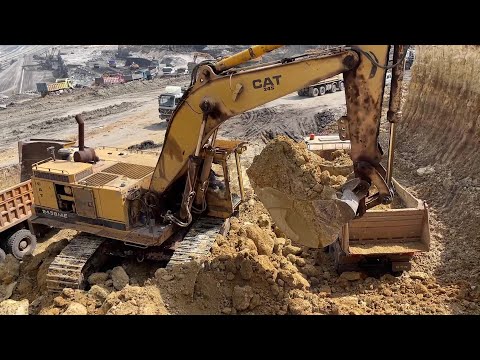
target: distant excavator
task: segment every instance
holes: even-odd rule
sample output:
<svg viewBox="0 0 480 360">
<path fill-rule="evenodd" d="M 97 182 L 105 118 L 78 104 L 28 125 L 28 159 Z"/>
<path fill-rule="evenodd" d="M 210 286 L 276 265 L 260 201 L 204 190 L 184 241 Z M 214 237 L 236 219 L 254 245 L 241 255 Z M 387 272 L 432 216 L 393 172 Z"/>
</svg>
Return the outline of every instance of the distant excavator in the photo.
<svg viewBox="0 0 480 360">
<path fill-rule="evenodd" d="M 390 45 L 344 46 L 239 68 L 238 66 L 280 47 L 276 45 L 258 45 L 218 61 L 206 60 L 196 64 L 191 75 L 191 82 L 170 119 L 160 155 L 102 147 L 95 149 L 85 146 L 83 119 L 76 116 L 79 127 L 79 147 L 59 150 L 56 155 L 33 166 L 34 216 L 31 222 L 61 228 L 72 228 L 93 236 L 78 236 L 66 247 L 49 268 L 47 283 L 50 291 L 59 291 L 64 287 L 82 287 L 87 274 L 95 268 L 94 254 L 111 254 L 168 261 L 169 265 L 200 257 L 208 252 L 218 233 L 225 234 L 229 226 L 229 218 L 245 198 L 240 157 L 246 146 L 245 142 L 217 139 L 218 127 L 232 117 L 336 75 L 343 74 L 348 115 L 339 120 L 339 133 L 342 140 L 350 139 L 356 186 L 346 186 L 354 196 L 352 208 L 361 217 L 367 209 L 380 204 L 387 204 L 393 200 L 392 172 L 395 125 L 400 109 L 400 93 L 406 47 L 401 45 L 395 46 L 393 64 L 387 65 Z M 380 119 L 386 72 L 391 67 L 393 71 L 388 119 L 392 125 L 387 170 L 380 163 L 383 153 L 378 142 Z M 224 185 L 212 187 L 212 169 L 215 174 L 215 182 L 221 181 Z M 378 191 L 365 197 L 372 183 Z M 106 237 L 117 241 L 104 241 Z"/>
<path fill-rule="evenodd" d="M 190 74 L 193 70 L 197 64 L 197 59 L 200 57 L 206 59 L 213 59 L 211 55 L 207 53 L 199 52 L 195 52 L 193 55 L 193 60 L 192 62 L 188 62 L 187 67 L 187 68 Z"/>
</svg>

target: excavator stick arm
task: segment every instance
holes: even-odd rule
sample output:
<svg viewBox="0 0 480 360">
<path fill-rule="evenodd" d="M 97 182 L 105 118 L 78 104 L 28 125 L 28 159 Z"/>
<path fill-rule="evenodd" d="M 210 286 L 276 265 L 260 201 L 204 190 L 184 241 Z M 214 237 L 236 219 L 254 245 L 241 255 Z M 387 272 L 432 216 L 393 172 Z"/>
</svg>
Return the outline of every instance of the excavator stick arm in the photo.
<svg viewBox="0 0 480 360">
<path fill-rule="evenodd" d="M 245 50 L 226 58 L 219 61 L 214 65 L 214 70 L 218 73 L 229 69 L 251 60 L 258 58 L 269 52 L 281 47 L 283 45 L 255 45 Z"/>
<path fill-rule="evenodd" d="M 390 46 L 386 45 L 365 45 L 353 47 L 359 49 L 360 60 L 358 66 L 344 74 L 345 91 L 347 115 L 339 121 L 339 133 L 342 140 L 350 139 L 351 147 L 351 156 L 354 166 L 355 176 L 369 183 L 373 183 L 378 190 L 378 194 L 367 200 L 367 204 L 361 204 L 359 210 L 361 216 L 367 209 L 380 203 L 386 203 L 392 201 L 393 193 L 386 183 L 386 171 L 380 163 L 383 154 L 378 141 L 386 71 Z M 371 61 L 369 57 L 374 60 L 376 64 Z"/>
</svg>

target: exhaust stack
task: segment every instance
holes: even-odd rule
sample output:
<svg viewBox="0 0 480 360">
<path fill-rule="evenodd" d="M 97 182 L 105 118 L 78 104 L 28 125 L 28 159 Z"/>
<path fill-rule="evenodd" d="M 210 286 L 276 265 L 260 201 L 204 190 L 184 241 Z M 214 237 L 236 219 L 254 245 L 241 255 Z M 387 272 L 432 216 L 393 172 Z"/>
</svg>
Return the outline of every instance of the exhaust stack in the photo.
<svg viewBox="0 0 480 360">
<path fill-rule="evenodd" d="M 85 143 L 84 122 L 82 115 L 76 115 L 75 118 L 78 124 L 78 140 L 79 150 L 74 153 L 74 162 L 82 162 L 86 163 L 99 161 L 99 158 L 96 156 L 94 148 L 85 147 Z"/>
<path fill-rule="evenodd" d="M 80 115 L 76 115 L 75 118 L 78 124 L 78 137 L 79 151 L 83 151 L 84 149 L 84 121 L 82 116 Z"/>
</svg>

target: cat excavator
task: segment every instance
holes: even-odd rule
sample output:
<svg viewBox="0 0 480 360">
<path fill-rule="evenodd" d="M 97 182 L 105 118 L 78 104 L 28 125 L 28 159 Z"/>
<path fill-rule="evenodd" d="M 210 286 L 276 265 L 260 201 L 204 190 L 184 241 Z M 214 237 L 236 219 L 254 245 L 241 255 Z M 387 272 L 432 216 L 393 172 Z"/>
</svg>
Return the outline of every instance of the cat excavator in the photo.
<svg viewBox="0 0 480 360">
<path fill-rule="evenodd" d="M 350 141 L 355 178 L 346 184 L 343 197 L 359 218 L 374 205 L 390 203 L 393 199 L 392 172 L 395 126 L 400 110 L 400 95 L 406 46 L 394 45 L 393 64 L 388 65 L 390 45 L 368 45 L 348 46 L 316 51 L 275 61 L 244 66 L 248 62 L 280 47 L 280 45 L 258 45 L 218 61 L 206 60 L 198 63 L 192 71 L 190 84 L 170 119 L 160 154 L 142 151 L 131 151 L 105 147 L 95 149 L 85 146 L 83 118 L 78 115 L 79 137 L 78 146 L 52 152 L 52 157 L 33 165 L 34 215 L 31 222 L 58 228 L 70 228 L 83 232 L 69 243 L 50 265 L 47 275 L 47 286 L 50 292 L 59 292 L 65 287 L 82 288 L 89 273 L 99 266 L 101 258 L 107 255 L 136 256 L 138 260 L 149 259 L 163 261 L 169 266 L 205 256 L 209 252 L 217 234 L 225 234 L 229 227 L 229 219 L 245 197 L 240 158 L 247 145 L 244 141 L 222 140 L 217 138 L 219 126 L 232 117 L 338 74 L 343 74 L 348 114 L 338 120 L 340 139 Z M 383 153 L 378 141 L 386 69 L 393 69 L 388 120 L 391 124 L 387 170 L 381 164 Z M 376 193 L 368 194 L 369 185 L 375 185 Z"/>
</svg>

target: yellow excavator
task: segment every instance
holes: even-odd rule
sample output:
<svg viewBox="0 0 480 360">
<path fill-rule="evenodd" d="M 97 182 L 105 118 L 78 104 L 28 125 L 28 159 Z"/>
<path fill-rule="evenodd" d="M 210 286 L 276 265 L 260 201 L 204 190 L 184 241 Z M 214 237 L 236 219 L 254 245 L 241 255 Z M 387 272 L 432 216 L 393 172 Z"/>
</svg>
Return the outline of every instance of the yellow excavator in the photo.
<svg viewBox="0 0 480 360">
<path fill-rule="evenodd" d="M 211 247 L 217 234 L 228 231 L 229 219 L 244 198 L 242 173 L 240 157 L 246 146 L 245 142 L 216 139 L 219 126 L 229 118 L 343 72 L 347 110 L 347 115 L 338 121 L 340 138 L 350 141 L 356 179 L 345 187 L 356 196 L 351 206 L 359 217 L 368 209 L 379 204 L 388 204 L 393 199 L 392 172 L 395 123 L 399 115 L 401 86 L 406 46 L 394 46 L 393 64 L 388 65 L 390 45 L 343 46 L 324 51 L 320 50 L 271 62 L 237 67 L 280 47 L 276 45 L 258 45 L 218 61 L 206 60 L 196 65 L 191 75 L 191 83 L 169 121 L 161 154 L 103 147 L 95 149 L 85 146 L 83 119 L 78 115 L 79 137 L 78 147 L 52 151 L 52 157 L 33 165 L 34 215 L 31 222 L 59 228 L 71 228 L 86 233 L 73 239 L 50 265 L 47 276 L 47 288 L 54 293 L 66 287 L 81 288 L 88 273 L 99 263 L 92 260 L 108 254 L 166 261 L 167 266 L 205 255 Z M 391 124 L 391 137 L 387 170 L 381 165 L 382 153 L 378 140 L 381 111 L 386 71 L 393 68 L 388 119 Z M 377 192 L 366 197 L 371 184 L 376 186 Z"/>
</svg>

